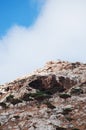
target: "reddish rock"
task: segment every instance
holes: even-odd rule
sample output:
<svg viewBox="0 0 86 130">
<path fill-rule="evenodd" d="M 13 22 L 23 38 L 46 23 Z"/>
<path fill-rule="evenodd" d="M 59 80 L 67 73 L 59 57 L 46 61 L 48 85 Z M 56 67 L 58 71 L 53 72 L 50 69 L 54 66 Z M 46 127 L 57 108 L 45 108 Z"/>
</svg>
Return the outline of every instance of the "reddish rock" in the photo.
<svg viewBox="0 0 86 130">
<path fill-rule="evenodd" d="M 46 64 L 44 68 L 36 70 L 36 71 L 31 74 L 21 78 L 17 79 L 12 82 L 2 85 L 0 85 L 0 130 L 52 130 L 86 130 L 86 64 L 78 62 L 72 63 L 64 61 L 59 61 L 53 62 L 55 61 L 51 61 Z M 11 94 L 13 97 L 10 101 L 6 101 Z"/>
</svg>

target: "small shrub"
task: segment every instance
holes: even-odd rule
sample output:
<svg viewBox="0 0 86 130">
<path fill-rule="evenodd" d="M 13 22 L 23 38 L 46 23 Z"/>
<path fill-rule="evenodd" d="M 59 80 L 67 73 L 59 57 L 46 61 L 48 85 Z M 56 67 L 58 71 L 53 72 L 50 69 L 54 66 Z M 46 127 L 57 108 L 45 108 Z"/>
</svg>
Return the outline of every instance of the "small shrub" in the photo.
<svg viewBox="0 0 86 130">
<path fill-rule="evenodd" d="M 1 105 L 3 109 L 4 108 L 5 109 L 9 107 L 5 104 L 7 103 L 1 102 L 0 103 L 0 107 Z"/>
<path fill-rule="evenodd" d="M 13 100 L 14 96 L 10 94 L 7 98 L 6 96 L 6 101 L 8 102 L 12 102 L 10 101 Z"/>
<path fill-rule="evenodd" d="M 68 130 L 66 128 L 60 127 L 56 127 L 56 130 Z"/>
<path fill-rule="evenodd" d="M 72 108 L 64 108 L 62 113 L 63 115 L 70 114 L 68 113 L 72 111 Z"/>
<path fill-rule="evenodd" d="M 62 98 L 66 100 L 66 99 L 71 97 L 71 95 L 66 93 L 62 93 L 58 95 L 61 97 L 59 98 Z"/>
<path fill-rule="evenodd" d="M 21 117 L 19 115 L 15 115 L 14 117 L 15 119 L 19 119 Z"/>
<path fill-rule="evenodd" d="M 34 99 L 31 98 L 31 94 L 25 93 L 21 99 L 25 101 L 32 101 Z"/>
<path fill-rule="evenodd" d="M 67 116 L 66 119 L 70 122 L 74 119 L 72 118 Z"/>
<path fill-rule="evenodd" d="M 44 104 L 46 104 L 48 108 L 53 109 L 57 108 L 56 107 L 48 101 Z"/>
<path fill-rule="evenodd" d="M 18 99 L 12 99 L 11 102 L 14 106 L 15 105 L 22 102 L 22 100 Z"/>
<path fill-rule="evenodd" d="M 39 101 L 42 100 L 47 99 L 45 98 L 50 98 L 51 96 L 42 91 L 38 91 L 35 93 L 30 93 L 30 97 L 31 97 Z"/>
<path fill-rule="evenodd" d="M 74 130 L 81 130 L 77 128 L 76 128 L 71 129 Z"/>
<path fill-rule="evenodd" d="M 83 90 L 79 87 L 75 87 L 77 88 L 72 88 L 71 90 L 71 94 L 76 95 L 78 95 L 83 94 Z"/>
</svg>

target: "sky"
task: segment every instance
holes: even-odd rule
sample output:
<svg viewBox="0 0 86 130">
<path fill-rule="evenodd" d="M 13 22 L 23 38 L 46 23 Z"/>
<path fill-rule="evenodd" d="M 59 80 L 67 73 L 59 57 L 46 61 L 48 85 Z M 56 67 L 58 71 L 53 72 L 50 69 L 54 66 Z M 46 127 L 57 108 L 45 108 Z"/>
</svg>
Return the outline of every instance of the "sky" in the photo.
<svg viewBox="0 0 86 130">
<path fill-rule="evenodd" d="M 41 9 L 41 6 L 44 4 L 45 0 L 41 0 L 41 2 L 38 1 L 40 0 L 0 0 L 0 37 L 4 35 L 5 35 L 8 30 L 8 29 L 17 24 L 18 25 L 24 26 L 27 27 L 33 25 L 39 14 Z"/>
<path fill-rule="evenodd" d="M 1 0 L 0 3 L 0 60 L 1 58 L 0 65 L 0 84 L 11 81 L 18 77 L 32 72 L 37 69 L 41 67 L 43 67 L 46 62 L 51 60 L 55 60 L 55 61 L 59 59 L 74 62 L 78 61 L 86 63 L 86 9 L 86 1 L 84 0 L 30 0 L 13 0 L 15 1 L 9 0 Z"/>
</svg>

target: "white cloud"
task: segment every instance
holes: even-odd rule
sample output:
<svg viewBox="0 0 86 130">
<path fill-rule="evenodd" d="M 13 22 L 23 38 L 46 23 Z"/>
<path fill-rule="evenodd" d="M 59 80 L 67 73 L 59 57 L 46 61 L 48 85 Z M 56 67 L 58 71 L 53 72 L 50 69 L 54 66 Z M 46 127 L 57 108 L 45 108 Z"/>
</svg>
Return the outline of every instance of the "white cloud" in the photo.
<svg viewBox="0 0 86 130">
<path fill-rule="evenodd" d="M 35 69 L 42 66 L 46 61 L 52 60 L 63 59 L 61 60 L 77 61 L 86 62 L 86 34 L 86 1 L 84 0 L 56 0 L 47 0 L 47 2 L 42 11 L 38 19 L 33 27 L 27 28 L 19 26 L 15 26 L 10 29 L 9 30 L 5 37 L 3 37 L 0 41 L 0 60 L 1 58 L 0 65 L 0 79 L 1 83 L 3 83 L 11 80 L 17 78 L 15 77 L 21 76 L 28 73 L 33 71 Z"/>
</svg>

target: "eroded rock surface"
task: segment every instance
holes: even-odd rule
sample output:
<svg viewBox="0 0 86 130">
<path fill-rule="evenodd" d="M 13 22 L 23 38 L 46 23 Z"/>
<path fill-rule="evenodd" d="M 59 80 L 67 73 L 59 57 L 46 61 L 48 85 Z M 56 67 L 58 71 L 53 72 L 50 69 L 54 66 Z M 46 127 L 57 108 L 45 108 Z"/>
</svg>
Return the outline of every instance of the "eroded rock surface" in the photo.
<svg viewBox="0 0 86 130">
<path fill-rule="evenodd" d="M 3 85 L 0 85 L 0 130 L 86 130 L 86 64 L 78 62 L 74 63 L 67 62 L 63 61 L 59 61 L 55 62 L 51 61 L 44 66 L 44 68 L 36 70 L 36 71 L 31 74 L 24 77 L 22 77 L 11 82 Z"/>
</svg>

